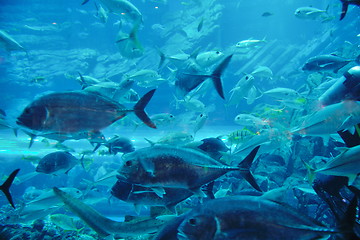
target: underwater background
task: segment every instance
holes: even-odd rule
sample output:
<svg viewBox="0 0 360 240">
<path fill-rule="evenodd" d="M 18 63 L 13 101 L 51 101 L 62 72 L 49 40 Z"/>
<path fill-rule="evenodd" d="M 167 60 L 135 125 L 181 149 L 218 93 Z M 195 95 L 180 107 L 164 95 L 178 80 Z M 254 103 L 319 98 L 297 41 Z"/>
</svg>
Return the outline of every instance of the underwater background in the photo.
<svg viewBox="0 0 360 240">
<path fill-rule="evenodd" d="M 256 145 L 262 145 L 250 169 L 263 193 L 282 187 L 289 188 L 284 194 L 285 202 L 311 217 L 331 226 L 335 225 L 331 212 L 326 208 L 319 213 L 319 206 L 325 205 L 312 189 L 307 179 L 307 170 L 302 161 L 315 165 L 340 154 L 336 147 L 345 147 L 344 143 L 335 131 L 321 136 L 315 136 L 294 132 L 310 114 L 318 111 L 318 99 L 326 89 L 318 87 L 323 83 L 342 77 L 345 72 L 357 65 L 356 59 L 360 54 L 360 8 L 351 4 L 345 18 L 339 21 L 343 2 L 336 0 L 274 0 L 270 1 L 256 0 L 249 1 L 241 0 L 131 0 L 139 12 L 133 16 L 129 13 L 110 9 L 111 0 L 89 1 L 0 0 L 0 30 L 8 34 L 18 45 L 11 47 L 2 32 L 0 55 L 0 108 L 2 112 L 0 126 L 0 185 L 16 168 L 20 170 L 10 189 L 16 209 L 11 206 L 4 195 L 0 194 L 0 239 L 90 239 L 103 239 L 63 205 L 60 200 L 47 200 L 34 204 L 36 198 L 55 187 L 76 189 L 82 193 L 76 196 L 108 218 L 122 222 L 125 215 L 138 216 L 131 203 L 127 203 L 112 196 L 111 189 L 117 180 L 116 176 L 124 154 L 148 147 L 165 144 L 169 146 L 195 148 L 205 143 L 205 138 L 218 138 L 225 144 L 225 149 L 217 150 L 217 161 L 235 167 Z M 84 91 L 120 102 L 126 111 L 126 117 L 120 117 L 101 129 L 90 129 L 83 138 L 66 133 L 67 140 L 63 141 L 17 123 L 18 118 L 29 104 L 48 93 Z M 43 156 L 57 151 L 69 152 L 77 160 L 75 164 L 59 173 L 42 173 L 36 170 Z M 236 195 L 244 191 L 256 191 L 245 181 L 232 172 L 215 180 L 213 192 L 221 196 Z M 310 58 L 326 54 L 339 56 L 345 64 L 338 69 L 304 71 L 303 67 Z M 150 128 L 131 112 L 139 98 L 153 89 L 157 89 L 145 109 L 157 128 Z M 177 205 L 179 211 L 198 205 L 197 197 L 193 196 Z M 224 99 L 212 82 L 221 78 Z M 68 230 L 67 215 L 80 222 Z M 137 213 L 141 216 L 150 216 L 150 208 L 143 208 Z M 249 75 L 252 81 L 241 86 L 238 81 Z M 295 14 L 298 8 L 305 8 L 305 17 Z M 187 82 L 200 81 L 194 88 L 187 88 Z M 117 136 L 123 138 L 115 148 L 112 141 Z M 265 137 L 250 144 L 250 139 L 265 135 Z M 76 107 L 78 103 L 68 100 L 69 107 Z M 132 85 L 123 88 L 122 83 L 130 80 Z M 229 60 L 225 67 L 221 64 L 227 56 Z M 49 212 L 38 213 L 40 206 Z M 212 77 L 217 70 L 221 72 L 218 77 Z M 97 119 L 85 119 L 90 122 Z"/>
</svg>

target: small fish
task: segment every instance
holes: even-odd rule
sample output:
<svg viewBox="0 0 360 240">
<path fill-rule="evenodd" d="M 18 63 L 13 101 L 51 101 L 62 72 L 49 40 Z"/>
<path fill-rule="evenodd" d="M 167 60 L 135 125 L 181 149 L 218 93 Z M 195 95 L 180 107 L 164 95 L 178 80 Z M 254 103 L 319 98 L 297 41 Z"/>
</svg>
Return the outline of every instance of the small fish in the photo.
<svg viewBox="0 0 360 240">
<path fill-rule="evenodd" d="M 116 101 L 117 101 L 121 100 L 130 89 L 134 83 L 134 81 L 130 79 L 125 79 L 119 83 L 111 82 L 103 82 L 89 86 L 83 89 L 85 91 L 101 95 L 112 99 Z"/>
<path fill-rule="evenodd" d="M 15 206 L 10 192 L 10 188 L 16 176 L 20 170 L 21 169 L 17 169 L 13 171 L 6 180 L 0 187 L 0 189 L 5 195 L 7 199 L 11 206 L 15 209 Z"/>
<path fill-rule="evenodd" d="M 251 39 L 247 39 L 249 40 L 245 40 L 239 41 L 240 42 L 236 43 L 236 47 L 239 48 L 255 48 L 260 46 L 265 43 L 266 43 L 266 40 L 265 39 L 261 40 Z"/>
<path fill-rule="evenodd" d="M 126 0 L 101 0 L 101 1 L 106 7 L 109 11 L 110 12 L 114 13 L 126 18 L 126 19 L 130 20 L 135 24 L 140 24 L 142 21 L 142 15 L 138 8 L 130 2 Z"/>
<path fill-rule="evenodd" d="M 283 88 L 280 87 L 276 88 L 263 92 L 264 95 L 269 96 L 276 99 L 282 100 L 297 99 L 302 97 L 297 91 L 289 88 Z"/>
<path fill-rule="evenodd" d="M 53 214 L 49 216 L 52 223 L 64 230 L 69 231 L 78 231 L 81 230 L 77 227 L 75 219 L 67 215 L 63 214 Z"/>
<path fill-rule="evenodd" d="M 321 72 L 332 71 L 336 73 L 342 68 L 351 62 L 354 61 L 359 64 L 360 60 L 360 55 L 355 59 L 347 59 L 334 55 L 329 54 L 327 55 L 321 55 L 308 59 L 307 61 L 302 68 L 303 71 L 309 71 L 314 72 L 319 71 Z"/>
<path fill-rule="evenodd" d="M 237 83 L 234 88 L 230 90 L 230 92 L 231 94 L 227 104 L 230 106 L 231 105 L 238 105 L 243 98 L 248 97 L 249 92 L 253 85 L 254 79 L 254 78 L 252 75 L 248 74 L 244 76 L 237 82 Z"/>
<path fill-rule="evenodd" d="M 342 10 L 340 18 L 341 21 L 346 15 L 348 8 L 349 5 L 353 5 L 360 6 L 360 0 L 340 0 L 342 3 Z"/>
<path fill-rule="evenodd" d="M 269 127 L 269 122 L 260 118 L 254 116 L 250 114 L 239 114 L 235 117 L 234 121 L 238 124 L 247 127 L 252 127 L 256 129 L 260 129 L 265 127 Z"/>
<path fill-rule="evenodd" d="M 103 5 L 99 4 L 99 5 L 95 3 L 95 8 L 96 6 L 97 13 L 96 15 L 99 20 L 103 23 L 105 24 L 106 23 L 108 18 L 108 14 L 106 10 L 101 6 Z"/>
<path fill-rule="evenodd" d="M 205 113 L 200 113 L 197 117 L 195 121 L 194 128 L 194 135 L 204 126 L 208 118 L 208 115 Z"/>
<path fill-rule="evenodd" d="M 60 151 L 56 152 L 55 152 L 48 154 L 42 158 L 36 168 L 36 172 L 38 172 L 48 174 L 54 174 L 65 173 L 67 174 L 73 167 L 79 163 L 79 160 L 77 159 L 72 155 L 68 152 Z"/>
<path fill-rule="evenodd" d="M 136 72 L 132 74 L 126 75 L 125 74 L 125 79 L 130 79 L 134 81 L 138 86 L 143 87 L 147 87 L 145 88 L 152 87 L 156 87 L 161 84 L 167 81 L 167 80 L 161 77 L 159 73 L 153 70 L 149 69 L 143 69 L 141 70 Z"/>
<path fill-rule="evenodd" d="M 327 10 L 323 10 L 312 7 L 299 7 L 301 8 L 296 9 L 294 14 L 295 14 L 296 17 L 302 19 L 307 19 L 314 20 L 318 19 L 322 17 L 326 17 L 327 15 Z"/>
<path fill-rule="evenodd" d="M 203 16 L 198 24 L 197 29 L 198 33 L 199 32 L 202 30 L 204 21 L 204 17 Z"/>
<path fill-rule="evenodd" d="M 83 90 L 84 89 L 87 87 L 92 86 L 90 85 L 100 84 L 102 81 L 90 76 L 83 75 L 79 72 L 78 71 L 79 76 L 76 79 L 80 84 Z"/>
<path fill-rule="evenodd" d="M 244 128 L 235 131 L 225 136 L 225 140 L 231 145 L 235 144 L 239 144 L 243 143 L 247 141 L 251 138 L 256 135 L 256 133 L 244 127 Z"/>
<path fill-rule="evenodd" d="M 260 16 L 265 17 L 273 16 L 274 14 L 270 12 L 265 12 Z"/>
<path fill-rule="evenodd" d="M 54 132 L 61 133 L 74 133 L 90 131 L 97 131 L 110 125 L 116 121 L 126 116 L 127 112 L 133 112 L 146 124 L 152 128 L 156 128 L 145 112 L 144 109 L 152 97 L 155 91 L 155 89 L 145 94 L 135 105 L 133 109 L 127 109 L 122 105 L 112 99 L 103 97 L 99 95 L 82 91 L 60 92 L 47 94 L 38 98 L 25 108 L 23 112 L 17 119 L 17 124 L 44 133 Z"/>
<path fill-rule="evenodd" d="M 186 132 L 172 132 L 162 137 L 158 140 L 155 142 L 148 140 L 150 139 L 145 138 L 145 140 L 149 142 L 151 145 L 152 146 L 156 144 L 178 145 L 176 146 L 178 146 L 186 144 L 193 141 L 194 139 L 193 135 Z"/>
<path fill-rule="evenodd" d="M 144 49 L 141 44 L 137 37 L 137 33 L 140 25 L 136 24 L 133 28 L 129 34 L 121 32 L 121 30 L 118 34 L 116 38 L 116 43 L 121 54 L 123 56 L 130 59 L 137 58 L 142 56 L 144 52 Z"/>
<path fill-rule="evenodd" d="M 148 206 L 164 206 L 172 212 L 175 213 L 175 208 L 177 204 L 193 195 L 193 192 L 186 189 L 168 188 L 164 188 L 165 193 L 161 198 L 150 188 L 145 187 L 128 183 L 118 176 L 118 180 L 111 190 L 111 194 L 117 198 L 123 201 L 134 204 L 135 210 L 139 215 L 140 211 L 140 207 L 143 205 Z"/>
<path fill-rule="evenodd" d="M 271 79 L 273 77 L 273 73 L 271 69 L 268 67 L 264 66 L 260 66 L 258 67 L 252 72 L 249 74 L 252 75 L 254 77 L 264 78 Z"/>
</svg>

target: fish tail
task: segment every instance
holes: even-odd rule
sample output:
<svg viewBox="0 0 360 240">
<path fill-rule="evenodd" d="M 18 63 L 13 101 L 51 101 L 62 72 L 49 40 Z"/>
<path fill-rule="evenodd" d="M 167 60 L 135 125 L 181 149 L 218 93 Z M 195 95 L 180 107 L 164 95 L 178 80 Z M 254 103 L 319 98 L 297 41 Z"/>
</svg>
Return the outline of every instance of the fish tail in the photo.
<svg viewBox="0 0 360 240">
<path fill-rule="evenodd" d="M 145 109 L 146 106 L 151 99 L 156 89 L 152 89 L 154 90 L 151 90 L 147 93 L 136 103 L 134 107 L 134 111 L 137 117 L 148 126 L 152 128 L 156 128 L 156 126 L 151 120 L 147 114 L 144 109 Z"/>
<path fill-rule="evenodd" d="M 0 190 L 4 193 L 7 199 L 13 208 L 15 209 L 15 206 L 13 202 L 11 194 L 9 190 L 17 174 L 20 170 L 21 169 L 17 169 L 13 171 L 4 183 L 0 186 Z"/>
<path fill-rule="evenodd" d="M 355 59 L 354 61 L 358 64 L 360 64 L 360 53 Z"/>
<path fill-rule="evenodd" d="M 216 67 L 216 68 L 212 73 L 210 77 L 211 77 L 212 80 L 216 90 L 220 96 L 221 98 L 225 99 L 224 95 L 223 88 L 221 80 L 221 76 L 223 72 L 228 65 L 233 55 L 232 54 L 228 56 Z"/>
<path fill-rule="evenodd" d="M 346 1 L 342 1 L 342 9 L 340 19 L 340 21 L 344 18 L 346 14 L 348 9 L 348 5 L 349 5 Z"/>
<path fill-rule="evenodd" d="M 243 178 L 253 187 L 257 190 L 261 192 L 263 192 L 262 191 L 259 186 L 256 182 L 255 179 L 250 171 L 250 168 L 255 157 L 260 147 L 260 145 L 259 145 L 252 150 L 243 161 L 239 163 L 238 167 L 240 168 L 240 173 Z"/>
<path fill-rule="evenodd" d="M 158 47 L 155 47 L 160 57 L 160 60 L 158 65 L 158 69 L 160 69 L 163 65 L 167 57 L 166 56 Z"/>
<path fill-rule="evenodd" d="M 302 159 L 301 160 L 305 166 L 307 170 L 308 174 L 307 178 L 308 176 L 308 179 L 309 183 L 312 184 L 313 180 L 314 182 L 315 174 L 315 169 Z"/>
</svg>

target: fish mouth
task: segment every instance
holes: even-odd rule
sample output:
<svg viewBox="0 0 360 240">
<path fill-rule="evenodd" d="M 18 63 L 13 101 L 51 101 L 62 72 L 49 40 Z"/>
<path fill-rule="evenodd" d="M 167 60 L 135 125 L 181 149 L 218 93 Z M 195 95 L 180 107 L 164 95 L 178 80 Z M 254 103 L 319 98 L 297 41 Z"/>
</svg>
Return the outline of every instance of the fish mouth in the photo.
<svg viewBox="0 0 360 240">
<path fill-rule="evenodd" d="M 189 239 L 184 232 L 178 229 L 177 238 L 177 239 L 182 240 L 189 240 Z"/>
</svg>

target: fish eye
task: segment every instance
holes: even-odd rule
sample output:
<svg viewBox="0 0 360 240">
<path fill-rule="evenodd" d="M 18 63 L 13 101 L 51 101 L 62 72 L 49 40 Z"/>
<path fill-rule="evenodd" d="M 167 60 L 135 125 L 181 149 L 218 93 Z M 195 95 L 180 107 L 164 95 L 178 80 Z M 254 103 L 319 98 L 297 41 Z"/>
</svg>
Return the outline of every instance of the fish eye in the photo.
<svg viewBox="0 0 360 240">
<path fill-rule="evenodd" d="M 26 108 L 24 111 L 25 114 L 30 114 L 31 112 L 31 108 Z"/>
<path fill-rule="evenodd" d="M 245 79 L 248 80 L 249 78 L 249 76 L 246 76 Z"/>
<path fill-rule="evenodd" d="M 132 166 L 132 162 L 130 161 L 126 161 L 125 164 L 127 167 L 131 167 Z"/>
<path fill-rule="evenodd" d="M 203 117 L 203 114 L 200 114 L 200 117 Z"/>
<path fill-rule="evenodd" d="M 192 226 L 196 226 L 197 222 L 195 218 L 192 218 L 188 220 L 188 223 Z"/>
<path fill-rule="evenodd" d="M 216 51 L 216 54 L 220 54 L 220 52 L 218 51 Z"/>
</svg>

